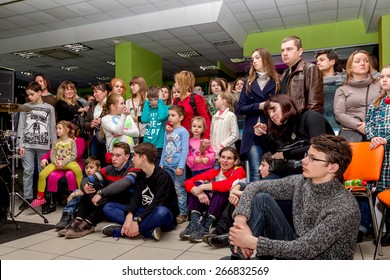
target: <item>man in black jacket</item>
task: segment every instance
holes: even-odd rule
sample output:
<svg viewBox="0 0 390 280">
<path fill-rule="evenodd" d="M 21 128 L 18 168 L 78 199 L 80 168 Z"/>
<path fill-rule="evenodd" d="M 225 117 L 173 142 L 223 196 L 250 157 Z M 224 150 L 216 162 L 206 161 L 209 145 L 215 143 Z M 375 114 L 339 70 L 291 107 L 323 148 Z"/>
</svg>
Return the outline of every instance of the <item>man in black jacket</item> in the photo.
<svg viewBox="0 0 390 280">
<path fill-rule="evenodd" d="M 157 150 L 153 144 L 147 143 L 142 143 L 134 147 L 134 156 L 132 160 L 135 168 L 143 170 L 138 173 L 134 191 L 124 212 L 125 218 L 121 224 L 123 225 L 108 225 L 101 230 L 104 235 L 117 237 L 122 236 L 135 237 L 141 234 L 146 238 L 161 239 L 161 231 L 169 231 L 175 228 L 177 224 L 175 218 L 179 213 L 177 197 L 172 179 L 166 171 L 154 164 L 157 153 Z M 121 180 L 114 183 L 113 185 L 127 185 L 132 183 L 132 179 L 127 176 Z"/>
</svg>

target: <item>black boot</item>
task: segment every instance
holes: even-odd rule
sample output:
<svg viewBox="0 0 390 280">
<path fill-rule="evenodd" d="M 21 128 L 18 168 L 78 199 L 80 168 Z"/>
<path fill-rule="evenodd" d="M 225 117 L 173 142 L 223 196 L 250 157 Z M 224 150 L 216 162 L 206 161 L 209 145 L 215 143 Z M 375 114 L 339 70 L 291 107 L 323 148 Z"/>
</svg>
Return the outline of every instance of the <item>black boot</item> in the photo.
<svg viewBox="0 0 390 280">
<path fill-rule="evenodd" d="M 215 220 L 215 218 L 213 215 L 209 214 L 206 219 L 202 225 L 197 227 L 191 234 L 189 237 L 190 241 L 195 242 L 202 242 L 202 237 L 203 239 L 204 235 L 211 233 L 210 232 L 211 227 Z"/>
<path fill-rule="evenodd" d="M 198 226 L 202 224 L 203 219 L 201 215 L 198 211 L 192 211 L 191 213 L 191 217 L 190 221 L 188 225 L 184 231 L 180 232 L 179 237 L 182 239 L 188 239 L 189 237 Z"/>
<path fill-rule="evenodd" d="M 46 199 L 47 203 L 42 206 L 42 214 L 49 214 L 56 211 L 56 204 L 54 200 L 54 196 L 52 192 L 47 192 L 46 195 Z"/>
<path fill-rule="evenodd" d="M 55 229 L 60 230 L 64 229 L 72 220 L 73 217 L 71 213 L 69 212 L 63 212 L 60 221 L 55 225 Z"/>
<path fill-rule="evenodd" d="M 390 246 L 390 213 L 388 209 L 386 212 L 385 223 L 386 233 L 381 239 L 381 245 L 385 247 L 388 246 Z"/>
<path fill-rule="evenodd" d="M 228 233 L 224 233 L 226 234 L 217 235 L 210 237 L 209 240 L 208 239 L 210 245 L 216 248 L 220 248 L 225 247 L 229 245 L 229 235 Z"/>
</svg>

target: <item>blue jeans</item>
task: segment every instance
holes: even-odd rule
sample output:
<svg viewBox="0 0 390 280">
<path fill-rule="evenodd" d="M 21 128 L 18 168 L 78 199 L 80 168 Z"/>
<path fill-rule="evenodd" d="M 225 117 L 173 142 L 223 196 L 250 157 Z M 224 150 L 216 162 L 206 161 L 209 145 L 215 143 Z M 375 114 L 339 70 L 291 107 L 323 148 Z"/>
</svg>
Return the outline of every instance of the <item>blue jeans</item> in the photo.
<svg viewBox="0 0 390 280">
<path fill-rule="evenodd" d="M 63 209 L 63 213 L 67 212 L 73 214 L 77 208 L 81 200 L 82 196 L 75 196 Z M 73 191 L 75 192 L 78 190 Z"/>
<path fill-rule="evenodd" d="M 23 168 L 23 197 L 26 199 L 32 199 L 33 197 L 33 191 L 34 171 L 36 165 L 38 168 L 38 172 L 42 171 L 42 169 L 39 163 L 40 162 L 40 158 L 47 152 L 46 150 L 34 149 L 27 148 L 26 147 L 24 156 L 21 159 L 22 164 Z"/>
<path fill-rule="evenodd" d="M 288 241 L 295 240 L 294 232 L 288 221 L 285 217 L 277 202 L 267 193 L 257 193 L 252 203 L 251 210 L 251 216 L 247 223 L 252 231 L 253 236 L 261 236 L 276 240 L 284 240 Z"/>
<path fill-rule="evenodd" d="M 167 167 L 164 167 L 164 170 L 168 172 L 168 173 L 171 177 L 174 183 L 175 189 L 178 199 L 178 203 L 180 214 L 181 215 L 186 215 L 187 213 L 187 193 L 184 187 L 184 183 L 186 176 L 185 169 L 184 167 L 183 173 L 180 177 L 175 174 L 176 169 L 171 169 Z"/>
<path fill-rule="evenodd" d="M 107 202 L 103 207 L 103 214 L 106 219 L 108 221 L 117 223 L 121 225 L 125 222 L 125 215 L 126 205 L 114 202 Z"/>
<path fill-rule="evenodd" d="M 248 161 L 249 165 L 249 174 L 250 182 L 252 182 L 260 180 L 259 166 L 260 166 L 262 155 L 262 147 L 259 145 L 253 144 L 253 145 L 247 154 Z"/>
<path fill-rule="evenodd" d="M 359 229 L 361 231 L 365 234 L 367 234 L 369 228 L 372 221 L 371 220 L 371 214 L 370 210 L 369 203 L 366 197 L 356 197 L 359 206 L 361 217 Z"/>
<path fill-rule="evenodd" d="M 155 228 L 160 227 L 162 231 L 169 231 L 175 228 L 175 224 L 174 222 L 175 218 L 172 213 L 167 207 L 163 206 L 158 206 L 148 215 L 139 223 L 139 232 L 146 238 L 152 238 L 152 233 Z M 103 208 L 103 212 L 107 220 L 123 225 L 125 221 L 125 217 L 124 213 L 127 206 L 117 203 L 113 202 L 108 202 Z M 144 209 L 140 207 L 135 215 L 136 216 L 144 211 Z M 114 235 L 119 236 L 116 232 Z"/>
<path fill-rule="evenodd" d="M 90 147 L 89 145 L 90 152 L 89 150 L 89 155 L 95 157 L 100 161 L 101 165 L 102 166 L 106 166 L 105 160 L 106 146 L 99 143 L 98 144 L 97 138 L 94 136 L 93 136 L 90 141 Z"/>
</svg>

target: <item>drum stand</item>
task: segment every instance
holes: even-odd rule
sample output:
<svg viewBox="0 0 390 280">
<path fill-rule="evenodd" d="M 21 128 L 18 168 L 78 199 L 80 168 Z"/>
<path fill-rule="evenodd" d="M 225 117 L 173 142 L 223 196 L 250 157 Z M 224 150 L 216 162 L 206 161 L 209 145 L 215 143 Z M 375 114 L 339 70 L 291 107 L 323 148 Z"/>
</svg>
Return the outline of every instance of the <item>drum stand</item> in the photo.
<svg viewBox="0 0 390 280">
<path fill-rule="evenodd" d="M 46 217 L 29 203 L 28 201 L 17 192 L 15 192 L 15 183 L 18 177 L 18 173 L 17 175 L 15 171 L 16 160 L 20 157 L 17 150 L 16 145 L 16 141 L 14 121 L 14 112 L 9 112 L 11 115 L 12 131 L 12 135 L 10 136 L 12 144 L 12 146 L 9 150 L 13 154 L 8 157 L 11 159 L 12 172 L 11 179 L 12 192 L 10 194 L 10 209 L 8 214 L 15 224 L 17 229 L 20 229 L 14 218 L 20 214 L 25 210 L 21 210 L 17 215 L 14 215 L 15 201 L 15 196 L 19 197 L 23 202 L 27 204 L 29 208 L 30 208 L 44 220 L 44 223 L 48 223 L 48 221 Z"/>
</svg>

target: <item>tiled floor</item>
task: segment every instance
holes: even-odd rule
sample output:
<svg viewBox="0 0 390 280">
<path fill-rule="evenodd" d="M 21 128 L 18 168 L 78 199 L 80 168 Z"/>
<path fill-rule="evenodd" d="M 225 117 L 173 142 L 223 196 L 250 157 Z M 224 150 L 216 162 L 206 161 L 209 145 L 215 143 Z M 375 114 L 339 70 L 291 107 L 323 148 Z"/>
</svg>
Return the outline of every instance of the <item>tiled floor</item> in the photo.
<svg viewBox="0 0 390 280">
<path fill-rule="evenodd" d="M 55 259 L 60 260 L 105 260 L 109 259 L 116 260 L 129 260 L 133 259 L 140 260 L 145 259 L 149 260 L 153 259 L 166 260 L 217 260 L 230 253 L 228 248 L 218 249 L 213 248 L 203 243 L 191 243 L 187 241 L 181 241 L 178 236 L 180 231 L 186 227 L 187 223 L 178 226 L 177 230 L 167 233 L 163 233 L 161 241 L 147 240 L 145 241 L 141 238 L 131 239 L 121 238 L 117 240 L 113 238 L 104 236 L 99 230 L 109 223 L 103 222 L 97 226 L 95 233 L 86 236 L 78 239 L 67 239 L 59 237 L 54 229 L 0 245 L 0 260 L 34 260 L 38 259 L 43 260 Z M 365 259 L 372 260 L 373 254 L 375 248 L 371 239 L 357 245 L 354 257 L 354 259 L 361 260 Z M 16 221 L 22 221 L 43 223 L 43 219 L 29 209 L 16 218 Z M 59 207 L 57 211 L 46 216 L 50 224 L 57 224 L 61 215 L 61 209 Z M 390 246 L 383 248 L 383 255 L 380 259 L 390 260 Z"/>
</svg>

